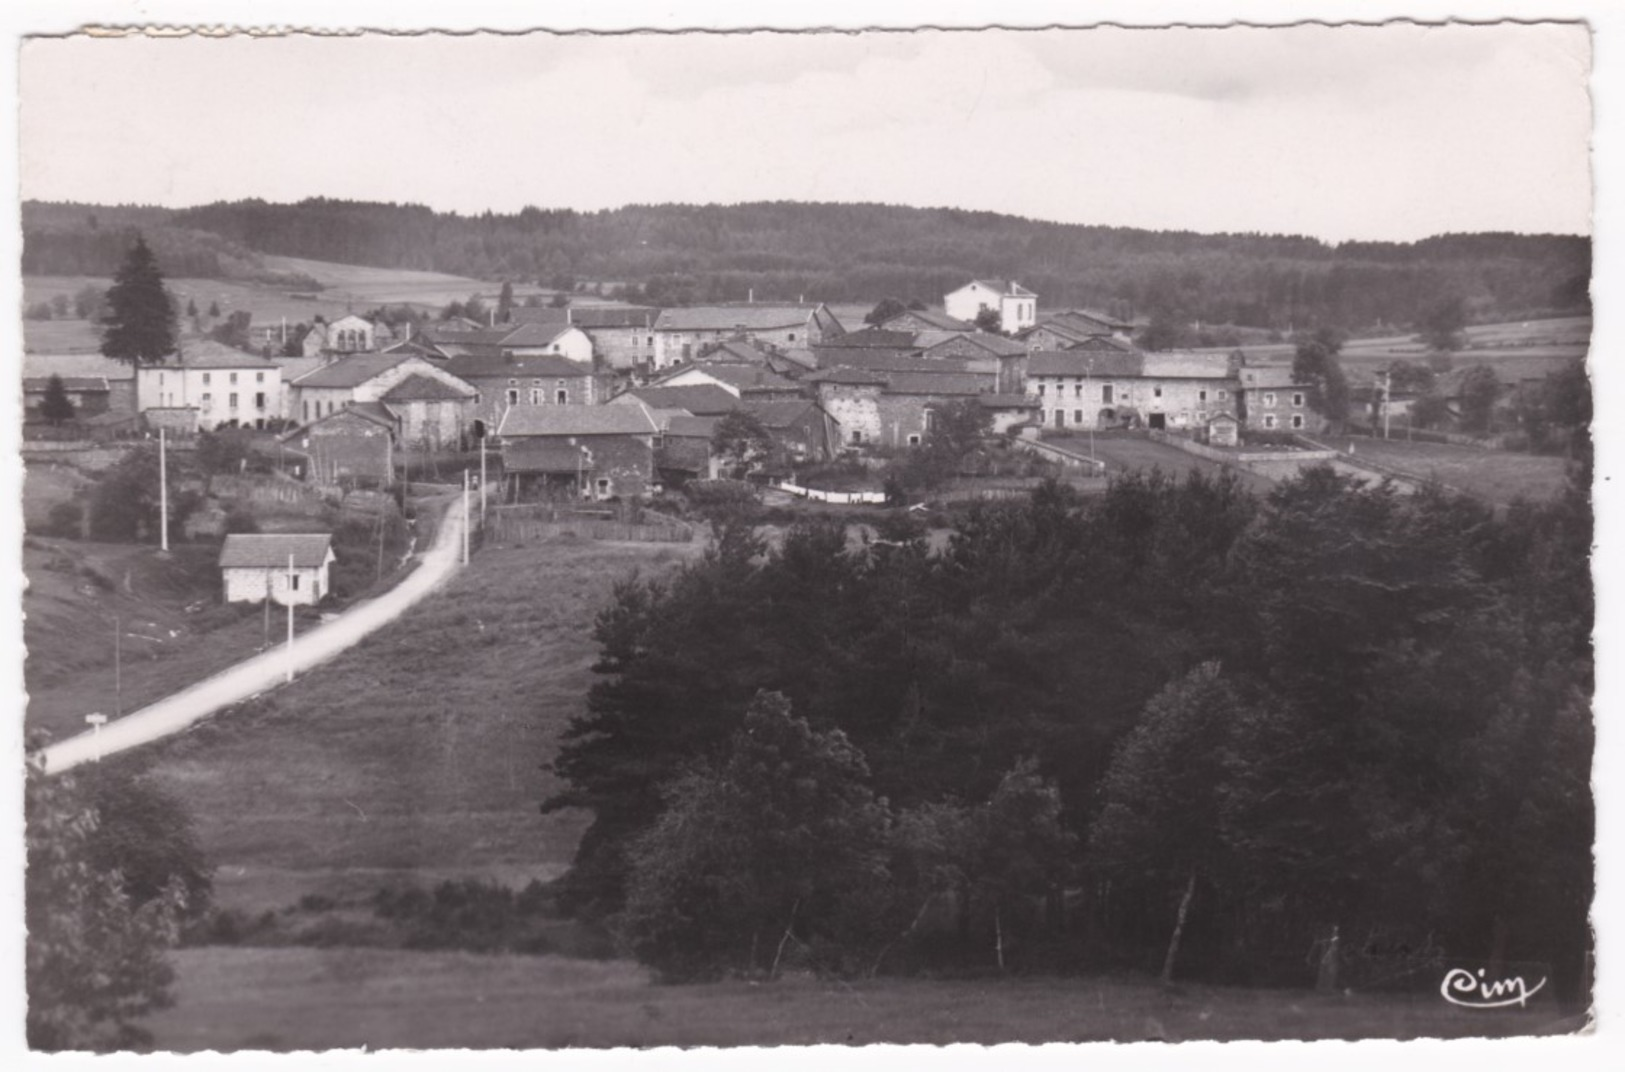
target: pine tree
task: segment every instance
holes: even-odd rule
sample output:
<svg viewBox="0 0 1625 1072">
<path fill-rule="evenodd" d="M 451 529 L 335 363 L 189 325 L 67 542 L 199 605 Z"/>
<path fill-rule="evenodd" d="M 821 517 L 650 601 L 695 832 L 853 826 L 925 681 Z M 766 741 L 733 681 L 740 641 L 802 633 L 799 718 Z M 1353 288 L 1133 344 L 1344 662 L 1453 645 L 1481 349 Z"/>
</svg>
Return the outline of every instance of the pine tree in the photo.
<svg viewBox="0 0 1625 1072">
<path fill-rule="evenodd" d="M 59 375 L 54 374 L 49 377 L 40 407 L 40 415 L 54 426 L 59 425 L 64 421 L 72 420 L 75 414 L 75 408 Z"/>
<path fill-rule="evenodd" d="M 175 350 L 175 311 L 152 252 L 138 234 L 107 295 L 108 310 L 101 351 L 104 355 L 136 365 L 159 361 Z"/>
</svg>

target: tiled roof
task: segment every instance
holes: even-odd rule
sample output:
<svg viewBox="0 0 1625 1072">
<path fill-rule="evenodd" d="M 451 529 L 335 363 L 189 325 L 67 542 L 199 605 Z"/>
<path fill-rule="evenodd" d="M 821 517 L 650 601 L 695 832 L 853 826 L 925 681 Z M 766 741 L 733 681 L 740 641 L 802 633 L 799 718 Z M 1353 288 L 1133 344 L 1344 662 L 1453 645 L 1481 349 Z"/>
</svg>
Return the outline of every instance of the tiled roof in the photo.
<svg viewBox="0 0 1625 1072">
<path fill-rule="evenodd" d="M 393 433 L 396 427 L 395 414 L 381 402 L 350 402 L 343 409 L 313 419 L 306 424 L 293 427 L 282 433 L 279 437 L 283 443 L 291 443 L 295 440 L 304 438 L 309 428 L 322 424 L 347 419 L 359 419 L 376 424 Z"/>
<path fill-rule="evenodd" d="M 806 399 L 787 400 L 749 403 L 745 408 L 758 419 L 765 428 L 774 429 L 789 427 L 806 415 L 808 411 L 818 409 L 816 403 Z"/>
<path fill-rule="evenodd" d="M 760 364 L 765 363 L 769 355 L 763 350 L 746 341 L 738 340 L 730 340 L 720 344 L 713 349 L 703 353 L 697 358 L 697 362 L 702 364 L 710 362 L 725 363 Z"/>
<path fill-rule="evenodd" d="M 444 366 L 446 371 L 465 380 L 480 378 L 565 378 L 590 376 L 592 372 L 588 365 L 555 354 L 517 355 L 509 359 L 496 355 L 462 355 L 451 358 Z"/>
<path fill-rule="evenodd" d="M 575 324 L 563 323 L 542 323 L 528 322 L 516 325 L 508 325 L 504 336 L 494 341 L 504 346 L 546 346 L 573 330 L 578 330 Z"/>
<path fill-rule="evenodd" d="M 106 377 L 78 377 L 60 376 L 61 381 L 65 390 L 69 392 L 88 393 L 108 392 L 110 388 Z M 43 392 L 48 389 L 50 377 L 30 377 L 23 380 L 24 393 Z"/>
<path fill-rule="evenodd" d="M 879 325 L 883 330 L 909 330 L 892 327 L 898 322 L 913 318 L 933 328 L 949 331 L 972 332 L 976 330 L 973 324 L 949 316 L 944 312 L 931 309 L 909 310 Z"/>
<path fill-rule="evenodd" d="M 504 439 L 501 450 L 504 472 L 568 473 L 590 471 L 593 467 L 582 447 L 559 440 L 539 438 Z"/>
<path fill-rule="evenodd" d="M 833 358 L 828 362 L 827 367 L 847 367 L 879 372 L 924 372 L 935 373 L 972 371 L 974 359 L 951 356 L 932 358 L 913 352 L 901 352 L 877 350 L 832 352 Z"/>
<path fill-rule="evenodd" d="M 406 361 L 411 359 L 412 355 L 405 353 L 361 353 L 347 356 L 299 377 L 293 385 L 303 388 L 350 388 L 364 383 Z"/>
<path fill-rule="evenodd" d="M 970 333 L 951 339 L 944 339 L 927 348 L 925 353 L 956 343 L 961 339 L 982 349 L 996 356 L 1008 356 L 1026 353 L 1027 347 L 1011 339 L 990 333 Z"/>
<path fill-rule="evenodd" d="M 1240 386 L 1244 389 L 1275 389 L 1302 386 L 1294 375 L 1291 365 L 1271 365 L 1269 366 L 1244 366 L 1240 371 Z"/>
<path fill-rule="evenodd" d="M 564 405 L 518 405 L 507 410 L 497 431 L 498 436 L 637 435 L 653 434 L 660 429 L 645 405 L 634 404 L 589 405 L 568 404 Z"/>
<path fill-rule="evenodd" d="M 22 373 L 25 378 L 43 377 L 47 378 L 51 375 L 103 378 L 112 381 L 131 380 L 134 376 L 134 369 L 129 363 L 106 357 L 98 353 L 60 354 L 24 353 L 22 363 Z"/>
<path fill-rule="evenodd" d="M 708 363 L 684 366 L 656 379 L 653 384 L 660 387 L 670 380 L 685 373 L 699 372 L 718 382 L 742 391 L 792 391 L 798 388 L 798 383 L 759 365 L 739 363 Z"/>
<path fill-rule="evenodd" d="M 1134 353 L 1136 348 L 1126 341 L 1103 335 L 1096 335 L 1087 337 L 1077 342 L 1064 347 L 1067 351 Z"/>
<path fill-rule="evenodd" d="M 888 381 L 883 373 L 843 366 L 837 368 L 822 370 L 809 374 L 805 381 L 814 384 L 827 383 L 847 385 L 882 386 Z"/>
<path fill-rule="evenodd" d="M 658 331 L 713 330 L 770 330 L 805 325 L 818 306 L 814 304 L 776 304 L 749 303 L 736 305 L 703 306 L 663 309 L 653 327 Z"/>
<path fill-rule="evenodd" d="M 696 416 L 719 415 L 740 408 L 740 399 L 724 388 L 711 384 L 686 386 L 661 386 L 634 388 L 617 397 L 622 398 L 629 397 L 637 399 L 651 407 L 683 410 Z"/>
<path fill-rule="evenodd" d="M 665 421 L 663 430 L 668 436 L 673 436 L 710 439 L 714 434 L 719 418 L 712 416 L 682 415 L 673 415 Z M 767 403 L 767 405 L 775 405 L 779 403 Z"/>
<path fill-rule="evenodd" d="M 623 306 L 573 305 L 565 308 L 539 307 L 518 307 L 513 310 L 513 322 L 517 324 L 530 323 L 564 323 L 589 331 L 596 329 L 628 327 L 647 327 L 662 310 L 656 307 L 636 306 Z"/>
<path fill-rule="evenodd" d="M 159 364 L 173 368 L 208 369 L 267 369 L 275 366 L 271 360 L 258 353 L 249 353 L 223 344 L 211 339 L 189 339 L 182 342 L 178 354 L 169 355 Z"/>
<path fill-rule="evenodd" d="M 436 360 L 443 359 L 446 355 L 436 348 L 413 338 L 396 342 L 382 349 L 384 353 L 397 353 L 410 354 Z"/>
<path fill-rule="evenodd" d="M 1034 409 L 1039 407 L 1037 400 L 1021 394 L 997 393 L 980 394 L 976 400 L 985 407 L 990 409 L 1005 408 Z"/>
<path fill-rule="evenodd" d="M 233 534 L 225 536 L 218 565 L 223 568 L 288 568 L 290 554 L 295 568 L 318 568 L 323 565 L 330 549 L 331 534 Z"/>
<path fill-rule="evenodd" d="M 1162 352 L 1145 352 L 1142 356 L 1142 375 L 1148 378 L 1191 378 L 1218 379 L 1231 377 L 1229 356 L 1221 353 L 1197 353 L 1186 351 L 1166 351 Z"/>
<path fill-rule="evenodd" d="M 813 347 L 812 352 L 820 368 L 846 367 L 875 368 L 907 367 L 924 364 L 935 359 L 924 358 L 919 348 L 890 349 L 873 347 L 859 348 L 849 348 L 838 345 Z"/>
<path fill-rule="evenodd" d="M 428 401 L 461 401 L 471 397 L 475 392 L 472 387 L 459 388 L 438 378 L 413 372 L 382 395 L 381 400 L 385 402 Z"/>
<path fill-rule="evenodd" d="M 1131 324 L 1111 316 L 1085 310 L 1067 310 L 1054 314 L 1048 318 L 1048 323 L 1060 322 L 1076 329 L 1104 329 L 1110 331 L 1132 329 Z"/>
<path fill-rule="evenodd" d="M 1142 374 L 1142 355 L 1138 353 L 1091 353 L 1072 350 L 1056 351 L 1039 350 L 1032 353 L 1028 358 L 1027 372 L 1028 376 L 1052 376 L 1137 377 Z"/>
<path fill-rule="evenodd" d="M 887 349 L 914 349 L 915 332 L 906 330 L 888 330 L 876 327 L 869 327 L 844 334 L 839 337 L 841 346 L 851 348 L 866 348 L 877 347 Z"/>
<path fill-rule="evenodd" d="M 887 381 L 885 393 L 892 394 L 927 395 L 976 395 L 990 390 L 994 383 L 994 378 L 990 375 L 959 372 L 938 373 L 910 372 L 885 373 Z"/>
</svg>

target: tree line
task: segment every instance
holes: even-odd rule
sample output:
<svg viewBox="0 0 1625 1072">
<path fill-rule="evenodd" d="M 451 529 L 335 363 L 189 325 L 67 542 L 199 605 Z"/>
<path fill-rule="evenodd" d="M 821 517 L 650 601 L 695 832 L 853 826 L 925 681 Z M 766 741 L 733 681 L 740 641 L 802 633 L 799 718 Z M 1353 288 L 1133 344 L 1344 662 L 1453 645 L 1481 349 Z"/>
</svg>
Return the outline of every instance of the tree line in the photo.
<svg viewBox="0 0 1625 1072">
<path fill-rule="evenodd" d="M 583 279 L 616 284 L 622 297 L 665 305 L 756 298 L 777 300 L 872 301 L 878 294 L 938 304 L 943 294 L 973 277 L 1012 276 L 1039 293 L 1045 307 L 1089 306 L 1129 318 L 1161 314 L 1187 321 L 1278 329 L 1331 325 L 1353 330 L 1417 324 L 1437 303 L 1460 295 L 1478 321 L 1589 307 L 1590 243 L 1584 236 L 1485 234 L 1440 236 L 1413 243 L 1325 243 L 1298 235 L 1216 235 L 1053 223 L 991 213 L 872 204 L 637 205 L 591 213 L 528 207 L 514 214 L 458 215 L 420 206 L 311 199 L 291 205 L 252 200 L 174 210 L 152 210 L 168 232 L 219 260 L 218 272 L 160 251 L 174 275 L 230 272 L 224 250 L 253 251 L 383 267 L 434 270 L 490 279 L 522 279 L 568 290 Z M 87 227 L 95 206 L 53 206 L 25 204 L 25 273 L 71 274 L 91 259 L 110 266 L 116 258 L 99 250 L 106 240 Z"/>
<path fill-rule="evenodd" d="M 800 524 L 767 549 L 743 517 L 724 517 L 709 553 L 669 579 L 623 582 L 595 626 L 601 654 L 587 712 L 569 725 L 544 809 L 583 807 L 594 816 L 561 892 L 573 910 L 604 922 L 669 979 L 776 971 L 787 958 L 833 972 L 1138 968 L 1212 980 L 1301 985 L 1308 952 L 1340 933 L 1346 954 L 1389 965 L 1433 951 L 1487 962 L 1540 961 L 1570 990 L 1590 941 L 1586 919 L 1592 889 L 1590 512 L 1584 472 L 1564 496 L 1502 511 L 1433 487 L 1410 496 L 1320 467 L 1257 497 L 1228 477 L 1129 475 L 1092 499 L 1049 484 L 1027 501 L 974 508 L 937 555 L 900 519 L 858 549 L 838 525 Z"/>
</svg>

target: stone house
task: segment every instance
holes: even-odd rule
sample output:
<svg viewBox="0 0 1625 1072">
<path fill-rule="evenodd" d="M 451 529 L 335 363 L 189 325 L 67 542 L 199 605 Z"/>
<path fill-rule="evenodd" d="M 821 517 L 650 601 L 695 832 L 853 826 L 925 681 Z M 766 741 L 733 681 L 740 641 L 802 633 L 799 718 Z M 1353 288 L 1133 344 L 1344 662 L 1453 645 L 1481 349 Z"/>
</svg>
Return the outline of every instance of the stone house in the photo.
<svg viewBox="0 0 1625 1072">
<path fill-rule="evenodd" d="M 952 401 L 994 394 L 994 376 L 964 371 L 876 371 L 844 367 L 811 373 L 807 381 L 815 384 L 820 404 L 838 426 L 842 444 L 848 448 L 872 445 L 899 447 L 920 446 L 932 425 L 934 412 Z"/>
<path fill-rule="evenodd" d="M 435 337 L 434 347 L 448 358 L 469 357 L 493 358 L 555 356 L 562 357 L 578 364 L 590 371 L 593 366 L 593 342 L 583 330 L 566 323 L 523 323 Z"/>
<path fill-rule="evenodd" d="M 1034 325 L 1017 334 L 1016 339 L 1031 350 L 1057 350 L 1068 349 L 1094 339 L 1114 339 L 1126 343 L 1132 335 L 1132 325 L 1107 315 L 1074 310 L 1070 310 L 1045 317 Z"/>
<path fill-rule="evenodd" d="M 558 355 L 544 354 L 533 356 L 458 356 L 445 362 L 445 371 L 474 386 L 476 392 L 471 421 L 471 432 L 477 436 L 494 431 L 506 411 L 519 405 L 595 405 L 604 400 L 606 395 L 601 377 L 595 374 L 591 366 Z"/>
<path fill-rule="evenodd" d="M 954 335 L 922 350 L 924 357 L 934 359 L 954 357 L 985 361 L 1018 355 L 1027 351 L 1028 347 L 1003 336 L 982 332 Z"/>
<path fill-rule="evenodd" d="M 1236 409 L 1246 431 L 1294 431 L 1315 435 L 1324 429 L 1325 421 L 1309 407 L 1309 385 L 1302 383 L 1294 376 L 1290 365 L 1243 366 L 1239 370 L 1239 397 Z"/>
<path fill-rule="evenodd" d="M 259 428 L 283 415 L 283 385 L 280 366 L 262 355 L 246 353 L 213 340 L 186 340 L 177 352 L 156 363 L 141 366 L 135 370 L 137 406 L 143 412 L 154 409 L 196 409 L 196 427 L 201 430 L 238 427 Z"/>
<path fill-rule="evenodd" d="M 662 433 L 660 418 L 646 406 L 640 405 L 520 405 L 507 411 L 498 427 L 505 485 L 504 496 L 514 501 L 559 495 L 600 500 L 640 496 L 659 486 L 655 466 L 655 450 Z"/>
<path fill-rule="evenodd" d="M 513 310 L 513 323 L 564 323 L 582 330 L 590 339 L 594 358 L 601 367 L 621 371 L 653 366 L 655 346 L 654 323 L 661 310 L 654 307 L 627 305 L 572 305 L 561 309 L 546 307 L 521 307 Z"/>
<path fill-rule="evenodd" d="M 784 350 L 803 348 L 821 343 L 843 333 L 840 323 L 823 303 L 745 303 L 663 309 L 654 322 L 655 346 L 653 368 L 658 370 L 693 362 L 704 345 L 738 338 L 753 339 Z"/>
<path fill-rule="evenodd" d="M 684 387 L 709 385 L 718 387 L 743 400 L 765 401 L 784 400 L 804 397 L 806 393 L 799 382 L 792 380 L 761 365 L 744 363 L 709 363 L 676 369 L 650 381 L 649 387 Z"/>
<path fill-rule="evenodd" d="M 286 448 L 305 457 L 303 476 L 311 482 L 324 485 L 336 485 L 349 482 L 363 486 L 388 487 L 394 483 L 393 456 L 397 423 L 394 413 L 382 402 L 351 403 L 347 408 L 284 433 L 279 439 Z"/>
<path fill-rule="evenodd" d="M 132 364 L 95 353 L 24 353 L 22 359 L 22 375 L 25 381 L 38 380 L 42 385 L 53 373 L 65 379 L 92 380 L 107 384 L 101 412 L 134 416 L 138 411 L 136 400 L 136 375 Z M 31 399 L 30 406 L 38 404 Z"/>
<path fill-rule="evenodd" d="M 396 417 L 396 435 L 401 443 L 419 449 L 432 451 L 460 449 L 473 430 L 470 413 L 478 392 L 470 384 L 455 384 L 449 380 L 413 372 L 384 392 L 378 400 Z"/>
<path fill-rule="evenodd" d="M 745 410 L 757 418 L 774 442 L 774 453 L 769 466 L 782 469 L 801 464 L 821 462 L 832 458 L 840 448 L 840 432 L 837 422 L 821 404 L 811 399 L 798 398 L 788 400 L 749 402 L 744 403 Z"/>
<path fill-rule="evenodd" d="M 680 410 L 699 417 L 716 417 L 740 408 L 744 405 L 739 396 L 718 385 L 706 383 L 687 386 L 660 386 L 633 388 L 612 398 L 609 404 L 628 405 L 642 405 L 655 410 Z"/>
<path fill-rule="evenodd" d="M 972 323 L 937 310 L 925 309 L 921 310 L 907 310 L 882 323 L 878 328 L 888 332 L 907 333 L 913 337 L 913 346 L 924 348 L 941 342 L 958 335 L 977 333 L 979 329 Z"/>
<path fill-rule="evenodd" d="M 381 402 L 390 391 L 411 377 L 433 380 L 449 388 L 434 399 L 423 397 L 415 401 L 449 403 L 454 393 L 460 401 L 434 407 L 422 406 L 421 417 L 409 430 L 403 425 L 397 429 L 403 442 L 452 445 L 471 432 L 479 392 L 472 384 L 437 364 L 408 352 L 352 354 L 302 375 L 291 384 L 290 417 L 301 425 L 339 411 L 356 402 Z M 420 394 L 428 388 L 420 387 L 413 389 Z M 400 402 L 414 401 L 397 396 Z"/>
<path fill-rule="evenodd" d="M 226 602 L 262 602 L 268 599 L 281 605 L 315 605 L 330 592 L 329 569 L 335 558 L 329 534 L 232 534 L 225 537 L 219 560 Z"/>
<path fill-rule="evenodd" d="M 944 309 L 947 315 L 959 320 L 974 323 L 978 315 L 991 309 L 999 314 L 1001 331 L 1012 334 L 1033 325 L 1037 318 L 1037 295 L 1016 282 L 996 279 L 977 279 L 944 296 Z"/>
<path fill-rule="evenodd" d="M 1181 352 L 1151 353 L 1064 351 L 1035 351 L 1026 358 L 1026 394 L 1040 404 L 1043 426 L 1058 429 L 1096 429 L 1134 424 L 1156 429 L 1204 429 L 1210 416 L 1235 404 L 1232 398 L 1238 387 L 1228 355 Z"/>
</svg>

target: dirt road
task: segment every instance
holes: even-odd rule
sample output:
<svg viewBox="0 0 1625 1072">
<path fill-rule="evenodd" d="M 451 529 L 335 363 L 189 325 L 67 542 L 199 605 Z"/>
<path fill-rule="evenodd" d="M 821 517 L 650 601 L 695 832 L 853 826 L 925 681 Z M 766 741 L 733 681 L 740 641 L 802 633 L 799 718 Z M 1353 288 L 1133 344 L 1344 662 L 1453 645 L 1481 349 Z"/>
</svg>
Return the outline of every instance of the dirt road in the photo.
<svg viewBox="0 0 1625 1072">
<path fill-rule="evenodd" d="M 111 755 L 172 734 L 217 711 L 287 682 L 289 673 L 301 674 L 347 649 L 377 629 L 393 621 L 443 583 L 460 565 L 463 522 L 461 506 L 455 499 L 448 505 L 434 546 L 422 555 L 418 567 L 396 586 L 379 597 L 356 605 L 338 617 L 295 639 L 292 645 L 280 645 L 102 727 L 99 733 L 89 731 L 49 746 L 42 752 L 46 771 L 57 773 L 102 756 Z"/>
</svg>

